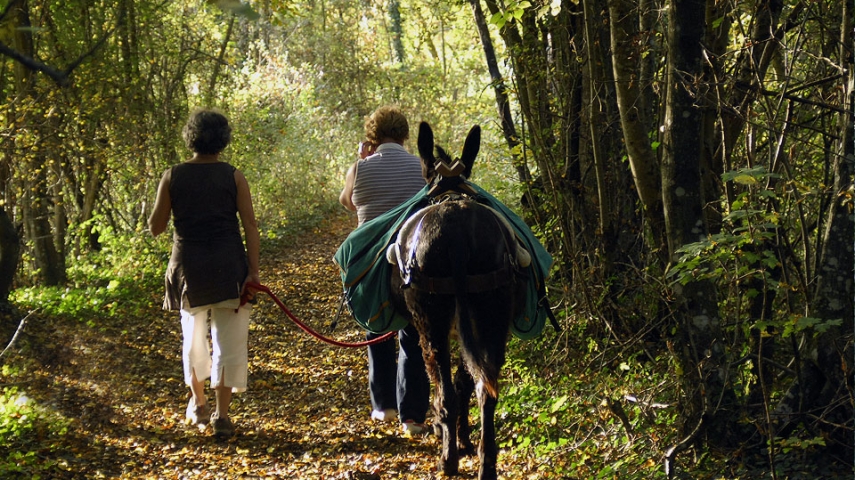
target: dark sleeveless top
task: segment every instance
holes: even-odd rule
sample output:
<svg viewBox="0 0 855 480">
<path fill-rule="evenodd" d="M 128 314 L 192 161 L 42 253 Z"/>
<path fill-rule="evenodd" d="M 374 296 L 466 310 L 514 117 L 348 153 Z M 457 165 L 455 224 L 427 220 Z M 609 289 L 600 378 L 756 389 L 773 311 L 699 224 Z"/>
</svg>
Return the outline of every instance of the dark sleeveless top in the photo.
<svg viewBox="0 0 855 480">
<path fill-rule="evenodd" d="M 234 178 L 235 167 L 225 163 L 220 162 L 204 164 L 184 163 L 172 167 L 169 189 L 174 226 L 173 247 L 165 279 L 166 290 L 163 308 L 173 310 L 184 309 L 212 304 L 227 300 L 239 298 L 241 286 L 248 273 L 248 266 L 237 215 L 237 188 Z"/>
</svg>

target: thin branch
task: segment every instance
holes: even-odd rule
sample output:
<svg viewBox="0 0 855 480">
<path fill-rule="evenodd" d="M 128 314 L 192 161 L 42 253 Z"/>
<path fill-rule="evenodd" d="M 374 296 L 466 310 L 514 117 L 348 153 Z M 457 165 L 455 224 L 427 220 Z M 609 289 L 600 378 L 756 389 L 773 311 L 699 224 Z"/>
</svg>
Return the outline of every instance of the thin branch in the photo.
<svg viewBox="0 0 855 480">
<path fill-rule="evenodd" d="M 849 112 L 845 109 L 823 102 L 819 102 L 791 94 L 787 92 L 779 92 L 763 88 L 759 88 L 758 91 L 764 95 L 769 96 L 779 96 L 785 99 L 800 103 L 831 110 L 840 113 L 847 113 Z"/>
<path fill-rule="evenodd" d="M 0 53 L 18 61 L 20 63 L 31 70 L 38 71 L 44 73 L 53 79 L 59 86 L 66 86 L 69 84 L 67 72 L 62 72 L 35 59 L 29 57 L 0 42 Z"/>
<path fill-rule="evenodd" d="M 68 66 L 63 73 L 66 77 L 87 58 L 93 55 L 107 40 L 117 30 L 114 28 L 108 32 L 88 51 L 84 53 Z M 124 11 L 121 11 L 121 16 L 117 20 L 117 24 L 119 24 L 123 21 Z"/>
<path fill-rule="evenodd" d="M 664 467 L 667 478 L 669 479 L 673 478 L 674 473 L 673 464 L 675 459 L 678 454 L 688 449 L 701 433 L 704 429 L 707 418 L 707 414 L 703 414 L 698 423 L 690 434 L 675 445 L 667 449 L 664 458 Z"/>
<path fill-rule="evenodd" d="M 0 21 L 2 21 L 11 10 L 20 0 L 11 0 L 6 6 L 0 14 Z"/>
<path fill-rule="evenodd" d="M 70 84 L 69 77 L 73 70 L 79 66 L 83 61 L 94 54 L 113 34 L 117 30 L 114 28 L 108 32 L 90 49 L 86 52 L 82 54 L 75 60 L 63 71 L 61 71 L 38 60 L 25 55 L 1 42 L 0 43 L 0 53 L 18 61 L 20 63 L 31 70 L 41 72 L 47 75 L 51 78 L 61 87 L 65 87 Z M 122 10 L 116 24 L 121 24 L 123 20 L 124 12 Z M 5 16 L 10 6 L 15 3 L 14 1 L 9 4 L 0 17 Z"/>
<path fill-rule="evenodd" d="M 9 351 L 16 341 L 23 329 L 29 317 L 35 313 L 40 309 L 36 309 L 31 311 L 21 320 L 17 329 L 15 333 L 9 343 L 6 347 L 0 354 L 0 359 Z"/>
</svg>

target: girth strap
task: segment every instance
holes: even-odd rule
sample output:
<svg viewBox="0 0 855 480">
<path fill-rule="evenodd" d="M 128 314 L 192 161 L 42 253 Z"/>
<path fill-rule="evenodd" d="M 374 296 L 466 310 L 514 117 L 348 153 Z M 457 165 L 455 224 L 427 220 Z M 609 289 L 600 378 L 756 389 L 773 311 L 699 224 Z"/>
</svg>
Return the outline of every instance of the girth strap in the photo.
<svg viewBox="0 0 855 480">
<path fill-rule="evenodd" d="M 469 293 L 481 293 L 497 289 L 510 283 L 514 280 L 514 271 L 509 262 L 506 262 L 503 268 L 486 274 L 470 275 L 466 276 L 466 291 Z M 417 271 L 412 271 L 410 280 L 409 287 L 418 290 L 436 294 L 456 294 L 454 281 L 454 277 L 429 277 L 420 275 Z"/>
</svg>

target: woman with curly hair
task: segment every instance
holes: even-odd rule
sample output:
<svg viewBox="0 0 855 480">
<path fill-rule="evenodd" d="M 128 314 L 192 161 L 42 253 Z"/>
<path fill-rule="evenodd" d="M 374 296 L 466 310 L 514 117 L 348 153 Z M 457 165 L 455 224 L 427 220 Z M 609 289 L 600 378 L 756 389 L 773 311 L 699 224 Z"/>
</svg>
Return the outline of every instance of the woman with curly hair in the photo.
<svg viewBox="0 0 855 480">
<path fill-rule="evenodd" d="M 183 360 L 185 381 L 191 391 L 186 413 L 186 421 L 203 429 L 210 422 L 216 436 L 231 437 L 236 429 L 228 414 L 232 393 L 246 391 L 248 363 L 247 345 L 250 305 L 241 305 L 241 296 L 254 294 L 245 287 L 247 282 L 259 283 L 259 235 L 247 179 L 239 170 L 218 158 L 231 140 L 231 128 L 226 117 L 213 109 L 198 109 L 191 114 L 183 130 L 184 143 L 193 153 L 192 158 L 165 171 L 158 187 L 154 208 L 148 222 L 152 234 L 156 236 L 165 231 L 171 214 L 174 227 L 172 252 L 165 278 L 164 309 L 180 311 L 183 337 Z M 215 394 L 215 407 L 209 418 L 204 382 L 208 377 Z M 213 355 L 209 351 L 207 336 L 209 318 Z M 241 233 L 242 224 L 246 248 Z"/>
<path fill-rule="evenodd" d="M 397 106 L 382 106 L 365 119 L 364 128 L 367 141 L 360 145 L 360 158 L 348 170 L 339 201 L 348 209 L 356 212 L 359 226 L 406 201 L 425 187 L 426 182 L 422 174 L 421 160 L 407 151 L 403 146 L 409 135 L 409 125 L 406 117 Z M 371 419 L 387 422 L 398 419 L 405 434 L 415 435 L 425 431 L 424 423 L 429 405 L 430 388 L 417 332 L 411 324 L 398 332 L 400 347 L 397 353 L 393 340 L 368 346 L 369 389 L 372 408 Z M 380 335 L 368 333 L 369 341 Z"/>
</svg>

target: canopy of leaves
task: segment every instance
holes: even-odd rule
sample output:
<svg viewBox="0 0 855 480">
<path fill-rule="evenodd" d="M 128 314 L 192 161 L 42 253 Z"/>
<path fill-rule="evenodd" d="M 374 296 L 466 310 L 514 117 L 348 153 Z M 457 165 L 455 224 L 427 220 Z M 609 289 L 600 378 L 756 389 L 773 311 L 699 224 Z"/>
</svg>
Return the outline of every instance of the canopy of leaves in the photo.
<svg viewBox="0 0 855 480">
<path fill-rule="evenodd" d="M 726 361 L 720 366 L 734 395 L 728 446 L 706 451 L 700 438 L 678 460 L 679 473 L 691 478 L 819 478 L 852 471 L 851 366 L 852 322 L 835 312 L 851 308 L 851 248 L 828 248 L 835 210 L 851 223 L 851 133 L 851 40 L 843 1 L 719 2 L 707 12 L 704 74 L 683 80 L 704 115 L 702 132 L 703 220 L 710 234 L 668 252 L 662 207 L 642 204 L 632 141 L 647 145 L 655 168 L 671 146 L 663 142 L 664 106 L 676 81 L 667 74 L 668 1 L 634 4 L 628 17 L 638 29 L 628 43 L 614 42 L 616 1 L 481 1 L 499 60 L 500 78 L 490 78 L 469 4 L 457 1 L 314 0 L 182 1 L 0 0 L 0 94 L 0 206 L 19 227 L 23 249 L 9 308 L 38 309 L 24 329 L 27 336 L 4 357 L 0 403 L 0 474 L 19 477 L 260 475 L 311 478 L 432 477 L 436 439 L 403 440 L 385 427 L 367 424 L 363 354 L 322 348 L 286 324 L 269 302 L 262 302 L 253 319 L 252 391 L 237 406 L 242 435 L 223 445 L 180 426 L 184 400 L 174 316 L 160 312 L 161 280 L 170 249 L 168 235 L 153 240 L 144 227 L 161 173 L 189 156 L 180 139 L 181 127 L 192 107 L 215 106 L 230 116 L 235 137 L 223 157 L 248 177 L 264 240 L 264 278 L 298 313 L 320 326 L 337 311 L 338 277 L 329 260 L 348 228 L 336 201 L 346 170 L 355 159 L 364 116 L 383 103 L 399 103 L 414 125 L 427 119 L 452 153 L 473 123 L 485 129 L 474 180 L 526 216 L 556 259 L 549 292 L 564 331 L 525 344 L 512 341 L 499 410 L 500 468 L 510 478 L 663 478 L 662 457 L 691 431 L 685 416 L 694 389 L 681 381 L 705 363 L 683 361 L 693 355 L 677 300 L 686 284 L 714 284 Z M 805 378 L 801 367 L 829 336 L 840 380 L 820 392 L 825 405 L 789 416 L 775 410 Z M 638 138 L 622 126 L 613 61 L 633 61 L 627 83 L 640 89 L 632 104 L 642 125 Z M 516 138 L 505 138 L 496 109 L 495 91 L 508 92 Z M 842 280 L 826 311 L 819 312 L 816 285 Z M 5 317 L 1 339 L 11 338 L 21 315 Z M 44 279 L 50 268 L 63 272 L 51 284 Z M 350 328 L 340 335 L 356 340 L 361 334 Z M 852 245 L 850 228 L 839 245 Z"/>
</svg>

